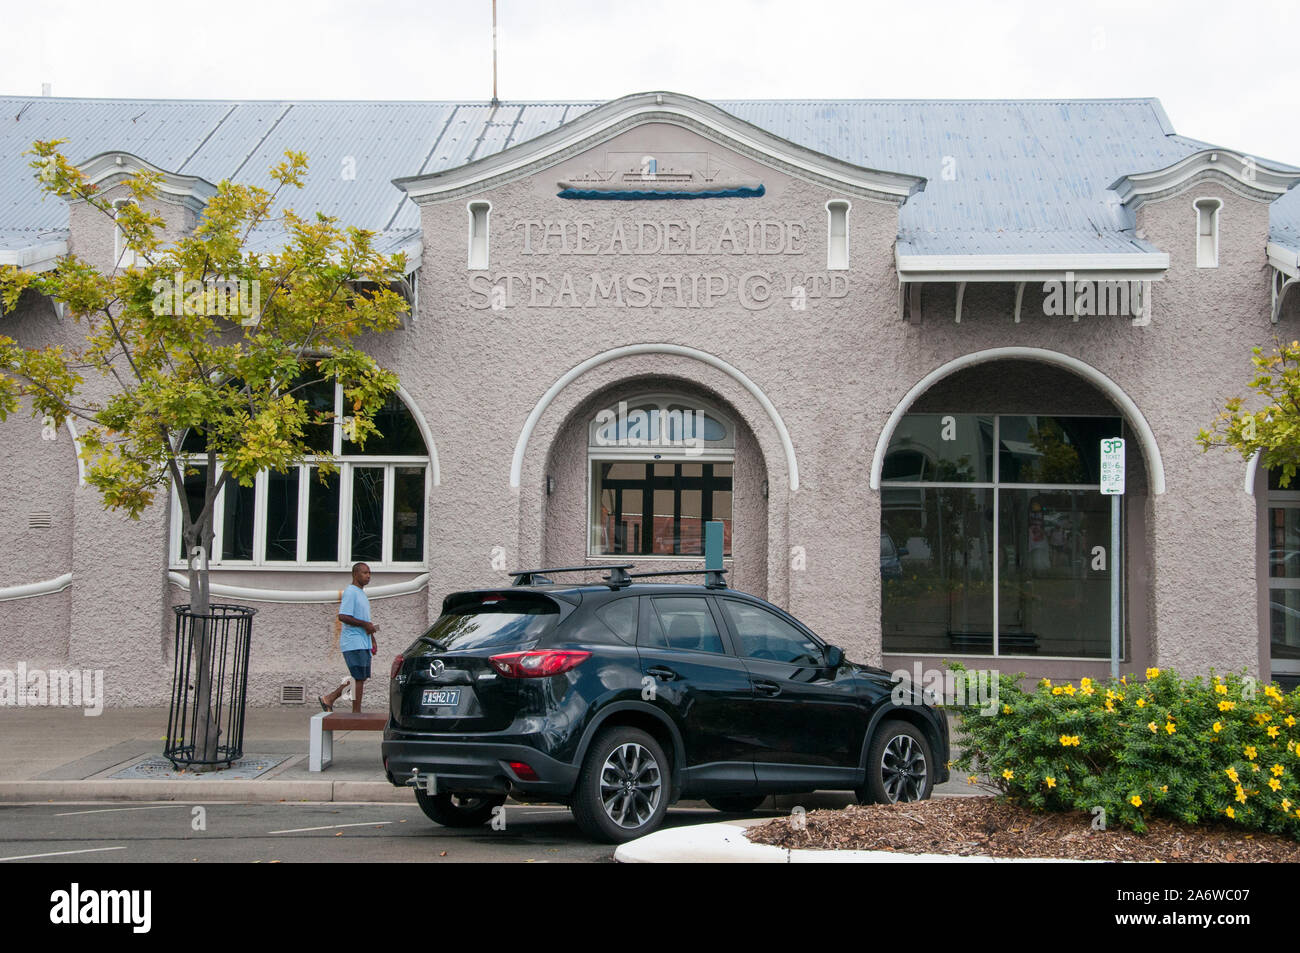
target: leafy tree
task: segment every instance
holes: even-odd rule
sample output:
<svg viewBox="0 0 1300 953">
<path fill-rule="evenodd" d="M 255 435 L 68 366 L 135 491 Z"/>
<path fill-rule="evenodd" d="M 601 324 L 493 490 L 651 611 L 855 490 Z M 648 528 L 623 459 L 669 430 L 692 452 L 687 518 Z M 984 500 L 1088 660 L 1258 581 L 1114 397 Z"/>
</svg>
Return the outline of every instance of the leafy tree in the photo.
<svg viewBox="0 0 1300 953">
<path fill-rule="evenodd" d="M 1252 360 L 1257 373 L 1248 386 L 1264 405 L 1257 410 L 1247 410 L 1244 397 L 1232 397 L 1225 402 L 1223 411 L 1217 416 L 1209 429 L 1202 429 L 1196 438 L 1204 451 L 1217 447 L 1239 453 L 1244 461 L 1261 452 L 1261 462 L 1269 468 L 1279 470 L 1279 485 L 1287 488 L 1300 466 L 1300 340 L 1289 343 L 1277 342 L 1273 352 L 1268 354 L 1258 347 L 1254 348 Z"/>
<path fill-rule="evenodd" d="M 35 142 L 31 163 L 46 194 L 82 202 L 115 220 L 129 254 L 106 274 L 72 254 L 50 271 L 38 274 L 7 268 L 0 271 L 0 302 L 11 313 L 23 294 L 38 293 L 60 302 L 85 331 L 79 346 L 25 347 L 0 332 L 0 421 L 28 402 L 33 415 L 84 421 L 81 452 L 87 483 L 99 490 L 106 508 L 121 510 L 134 519 L 187 476 L 204 475 L 202 504 L 194 508 L 185 492 L 179 493 L 192 611 L 201 617 L 210 611 L 208 564 L 214 533 L 214 504 L 232 482 L 251 487 L 259 470 L 286 471 L 317 451 L 309 443 L 313 425 L 333 425 L 333 412 L 311 413 L 303 391 L 320 380 L 342 383 L 346 412 L 341 426 L 359 444 L 376 431 L 374 417 L 398 383 L 354 342 L 363 334 L 399 328 L 406 301 L 393 290 L 403 279 L 405 261 L 375 252 L 372 234 L 319 214 L 309 220 L 279 206 L 284 190 L 301 187 L 308 166 L 305 155 L 291 151 L 271 172 L 273 190 L 222 181 L 192 232 L 166 245 L 160 235 L 165 223 L 151 202 L 158 194 L 161 174 L 141 171 L 126 181 L 133 203 L 112 205 L 59 150 L 62 140 Z M 199 623 L 195 641 L 201 676 L 196 688 L 196 753 L 215 759 L 218 736 L 209 709 L 207 629 Z M 249 237 L 259 230 L 283 233 L 282 250 L 260 254 L 249 250 Z M 191 449 L 200 436 L 198 459 L 181 448 L 189 433 Z M 335 469 L 327 460 L 319 466 L 322 479 Z"/>
</svg>

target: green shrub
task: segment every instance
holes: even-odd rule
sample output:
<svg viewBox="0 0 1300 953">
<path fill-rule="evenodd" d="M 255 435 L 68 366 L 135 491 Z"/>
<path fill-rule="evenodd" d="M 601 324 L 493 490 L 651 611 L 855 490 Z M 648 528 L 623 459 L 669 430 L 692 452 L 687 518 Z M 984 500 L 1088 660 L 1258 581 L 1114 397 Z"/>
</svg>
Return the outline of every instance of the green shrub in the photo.
<svg viewBox="0 0 1300 953">
<path fill-rule="evenodd" d="M 1053 684 L 1045 679 L 1029 694 L 1019 687 L 1020 675 L 999 674 L 996 714 L 982 716 L 978 704 L 959 706 L 957 744 L 964 753 L 953 762 L 962 772 L 985 773 L 994 786 L 1020 803 L 1047 810 L 1105 811 L 1106 822 L 1144 831 L 1149 818 L 1164 817 L 1193 824 L 1220 821 L 1300 839 L 1300 689 L 1287 694 L 1242 675 L 1182 680 L 1173 672 L 1147 669 L 1147 679 Z"/>
</svg>

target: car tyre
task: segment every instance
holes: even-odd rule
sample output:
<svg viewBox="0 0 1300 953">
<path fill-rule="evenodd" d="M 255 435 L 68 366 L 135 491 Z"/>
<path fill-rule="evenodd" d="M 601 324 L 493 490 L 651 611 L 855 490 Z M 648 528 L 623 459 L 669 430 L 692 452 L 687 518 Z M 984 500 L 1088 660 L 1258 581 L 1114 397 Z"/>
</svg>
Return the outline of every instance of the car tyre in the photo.
<svg viewBox="0 0 1300 953">
<path fill-rule="evenodd" d="M 909 722 L 898 720 L 882 722 L 873 736 L 868 752 L 865 785 L 855 792 L 860 803 L 895 803 L 901 801 L 915 801 L 928 799 L 933 789 L 935 768 L 930 746 L 921 731 Z"/>
<path fill-rule="evenodd" d="M 659 827 L 666 813 L 671 787 L 671 766 L 659 743 L 648 733 L 632 727 L 614 727 L 601 732 L 590 745 L 580 773 L 572 802 L 572 813 L 579 827 L 590 837 L 610 843 L 622 843 L 645 835 Z"/>
<path fill-rule="evenodd" d="M 505 802 L 506 795 L 460 795 L 448 792 L 430 795 L 417 787 L 415 792 L 418 804 L 428 818 L 445 827 L 464 828 L 481 826 L 492 818 L 494 810 Z"/>
<path fill-rule="evenodd" d="M 740 795 L 705 798 L 708 805 L 718 811 L 726 813 L 749 813 L 755 810 L 767 799 L 767 795 Z"/>
</svg>

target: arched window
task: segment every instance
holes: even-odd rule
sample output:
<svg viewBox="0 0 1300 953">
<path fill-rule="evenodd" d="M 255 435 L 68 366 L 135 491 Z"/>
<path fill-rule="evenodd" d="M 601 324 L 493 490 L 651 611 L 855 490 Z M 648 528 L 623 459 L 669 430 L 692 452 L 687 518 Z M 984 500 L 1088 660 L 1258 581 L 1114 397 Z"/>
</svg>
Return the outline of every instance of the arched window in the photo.
<svg viewBox="0 0 1300 953">
<path fill-rule="evenodd" d="M 425 565 L 425 523 L 429 454 L 416 420 L 397 393 L 392 395 L 374 419 L 379 432 L 368 438 L 363 449 L 348 439 L 349 418 L 343 414 L 343 387 L 331 381 L 315 381 L 298 392 L 309 404 L 309 416 L 321 411 L 333 414 L 333 422 L 308 427 L 307 442 L 338 463 L 335 473 L 323 475 L 314 456 L 286 472 L 262 471 L 252 486 L 228 485 L 216 503 L 213 566 L 282 568 L 298 566 L 329 569 L 346 567 L 363 560 L 375 568 L 413 568 Z M 174 494 L 172 529 L 174 567 L 185 563 L 179 500 Z M 205 464 L 195 461 L 196 474 L 185 479 L 191 507 L 202 506 Z M 202 434 L 192 431 L 186 436 L 181 449 L 197 454 L 206 450 Z"/>
<path fill-rule="evenodd" d="M 724 555 L 732 551 L 732 493 L 735 447 L 734 428 L 728 419 L 711 407 L 673 395 L 646 395 L 598 410 L 589 423 L 588 459 L 590 468 L 589 547 L 590 555 L 704 556 L 704 523 L 720 520 L 724 528 Z"/>
<path fill-rule="evenodd" d="M 1197 218 L 1196 263 L 1198 268 L 1212 268 L 1218 266 L 1218 242 L 1219 212 L 1223 202 L 1216 198 L 1201 198 L 1194 202 Z"/>
<path fill-rule="evenodd" d="M 112 205 L 114 213 L 114 254 L 115 268 L 127 268 L 132 267 L 139 263 L 139 256 L 127 246 L 126 234 L 117 222 L 125 206 L 135 204 L 134 199 L 118 199 L 113 201 Z"/>
</svg>

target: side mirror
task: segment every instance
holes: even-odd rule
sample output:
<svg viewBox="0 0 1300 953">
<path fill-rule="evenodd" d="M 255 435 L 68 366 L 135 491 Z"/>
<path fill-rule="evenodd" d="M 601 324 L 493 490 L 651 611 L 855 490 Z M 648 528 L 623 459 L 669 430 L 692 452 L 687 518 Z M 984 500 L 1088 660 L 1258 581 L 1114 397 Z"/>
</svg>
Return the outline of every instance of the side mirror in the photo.
<svg viewBox="0 0 1300 953">
<path fill-rule="evenodd" d="M 839 667 L 844 660 L 844 653 L 840 647 L 832 645 L 826 646 L 825 656 L 826 666 L 833 669 Z"/>
</svg>

